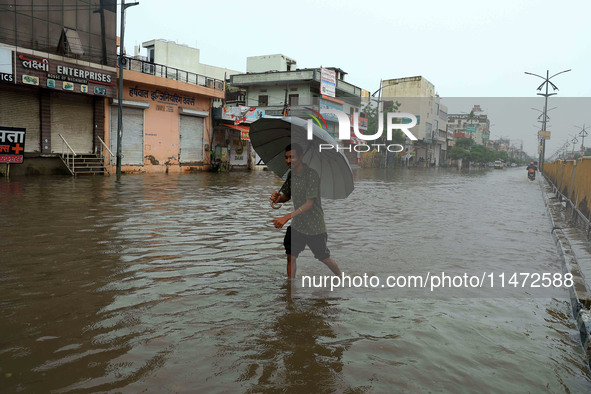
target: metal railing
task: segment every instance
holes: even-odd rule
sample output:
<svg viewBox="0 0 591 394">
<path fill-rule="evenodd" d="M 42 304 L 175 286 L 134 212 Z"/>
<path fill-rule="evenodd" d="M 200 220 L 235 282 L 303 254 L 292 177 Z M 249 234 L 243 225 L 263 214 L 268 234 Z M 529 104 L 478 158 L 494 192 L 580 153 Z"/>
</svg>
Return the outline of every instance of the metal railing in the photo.
<svg viewBox="0 0 591 394">
<path fill-rule="evenodd" d="M 101 144 L 101 148 L 100 155 L 103 159 L 103 161 L 105 157 L 104 152 L 105 148 L 109 153 L 110 155 L 109 158 L 109 164 L 112 165 L 112 158 L 116 157 L 100 136 L 97 136 L 97 137 Z M 110 173 L 106 168 L 104 161 L 103 162 L 104 169 L 110 176 Z"/>
<path fill-rule="evenodd" d="M 111 157 L 115 157 L 115 156 L 108 146 L 106 144 L 101 138 L 102 137 L 98 136 L 97 137 L 101 144 L 101 151 L 100 153 L 103 158 L 104 156 L 104 149 L 105 149 L 109 152 L 110 156 L 109 159 L 111 159 Z"/>
<path fill-rule="evenodd" d="M 126 70 L 134 71 L 183 82 L 200 86 L 208 87 L 218 90 L 224 90 L 224 82 L 221 80 L 174 68 L 163 65 L 150 62 L 143 60 L 125 56 L 123 58 L 123 68 Z M 120 55 L 117 59 L 121 59 Z"/>
<path fill-rule="evenodd" d="M 65 153 L 61 152 L 62 158 L 72 173 L 73 174 L 75 174 L 75 161 L 74 159 L 76 155 L 75 151 L 72 148 L 61 134 L 58 134 L 59 136 L 62 140 L 62 151 L 64 150 L 63 148 L 63 144 L 65 144 L 70 152 Z"/>
</svg>

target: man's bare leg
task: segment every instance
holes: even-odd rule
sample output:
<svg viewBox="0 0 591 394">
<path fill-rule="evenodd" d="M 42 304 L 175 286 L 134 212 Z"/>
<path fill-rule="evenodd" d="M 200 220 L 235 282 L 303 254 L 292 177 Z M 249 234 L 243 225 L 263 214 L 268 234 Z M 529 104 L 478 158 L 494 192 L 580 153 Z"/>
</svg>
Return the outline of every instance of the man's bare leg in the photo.
<svg viewBox="0 0 591 394">
<path fill-rule="evenodd" d="M 335 261 L 331 258 L 329 257 L 322 261 L 335 275 L 340 276 L 342 273 Z"/>
<path fill-rule="evenodd" d="M 287 274 L 288 278 L 293 279 L 295 279 L 296 273 L 296 257 L 288 254 L 287 257 Z"/>
</svg>

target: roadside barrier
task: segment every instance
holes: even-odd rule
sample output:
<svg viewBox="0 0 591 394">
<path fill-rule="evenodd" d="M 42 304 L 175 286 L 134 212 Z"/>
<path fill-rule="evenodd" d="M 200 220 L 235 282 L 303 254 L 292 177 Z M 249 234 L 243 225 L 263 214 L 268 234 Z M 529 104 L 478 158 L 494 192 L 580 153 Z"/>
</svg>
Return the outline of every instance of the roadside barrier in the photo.
<svg viewBox="0 0 591 394">
<path fill-rule="evenodd" d="M 583 157 L 576 161 L 572 160 L 561 160 L 544 164 L 543 171 L 544 175 L 552 184 L 561 199 L 566 201 L 568 206 L 569 204 L 573 210 L 573 218 L 580 217 L 586 225 L 588 236 L 591 229 L 591 214 L 591 157 Z"/>
</svg>

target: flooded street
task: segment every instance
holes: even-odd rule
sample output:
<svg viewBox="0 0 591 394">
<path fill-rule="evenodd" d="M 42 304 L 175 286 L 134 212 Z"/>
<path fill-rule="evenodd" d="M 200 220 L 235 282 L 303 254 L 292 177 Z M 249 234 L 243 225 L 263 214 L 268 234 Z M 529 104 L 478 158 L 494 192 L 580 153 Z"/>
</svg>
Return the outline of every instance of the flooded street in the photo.
<svg viewBox="0 0 591 394">
<path fill-rule="evenodd" d="M 571 312 L 567 289 L 501 288 L 499 274 L 521 272 L 562 272 L 539 184 L 528 181 L 524 168 L 463 172 L 441 169 L 356 170 L 356 190 L 345 200 L 323 200 L 332 255 L 346 274 L 376 276 L 384 282 L 389 275 L 459 274 L 492 275 L 495 287 L 443 289 L 363 288 L 302 288 L 301 275 L 329 275 L 330 271 L 306 250 L 298 260 L 298 279 L 292 288 L 285 279 L 284 230 L 275 229 L 269 221 L 280 214 L 269 207 L 269 197 L 283 182 L 270 172 L 138 176 L 82 178 L 31 177 L 0 180 L 0 295 L 0 391 L 5 392 L 262 392 L 589 392 L 591 379 Z M 291 212 L 291 203 L 278 212 Z"/>
</svg>

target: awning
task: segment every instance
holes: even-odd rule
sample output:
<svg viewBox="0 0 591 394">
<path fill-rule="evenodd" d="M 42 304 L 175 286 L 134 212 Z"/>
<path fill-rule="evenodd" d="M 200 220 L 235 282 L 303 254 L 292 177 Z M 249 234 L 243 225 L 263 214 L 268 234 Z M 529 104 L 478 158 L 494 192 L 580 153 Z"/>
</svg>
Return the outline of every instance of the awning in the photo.
<svg viewBox="0 0 591 394">
<path fill-rule="evenodd" d="M 251 127 L 247 126 L 233 125 L 229 124 L 225 124 L 222 126 L 236 130 L 240 132 L 241 140 L 250 140 L 249 132 Z"/>
<path fill-rule="evenodd" d="M 251 127 L 247 126 L 233 125 L 229 124 L 224 124 L 223 126 L 237 130 L 242 132 L 243 131 L 247 132 L 251 129 L 249 128 Z"/>
</svg>

